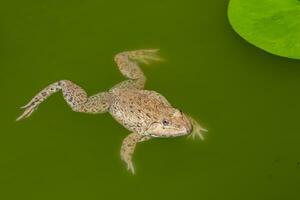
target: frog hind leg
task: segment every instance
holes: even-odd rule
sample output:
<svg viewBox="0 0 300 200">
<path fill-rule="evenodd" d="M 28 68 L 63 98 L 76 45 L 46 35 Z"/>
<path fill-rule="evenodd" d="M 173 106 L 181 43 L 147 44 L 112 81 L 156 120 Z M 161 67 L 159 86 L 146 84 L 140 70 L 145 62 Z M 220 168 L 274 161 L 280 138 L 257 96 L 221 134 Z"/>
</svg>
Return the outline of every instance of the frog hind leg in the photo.
<svg viewBox="0 0 300 200">
<path fill-rule="evenodd" d="M 151 140 L 151 136 L 146 136 L 136 133 L 131 133 L 123 140 L 121 148 L 121 158 L 127 165 L 127 169 L 132 172 L 133 175 L 135 172 L 135 170 L 132 161 L 132 157 L 137 143 L 149 140 L 150 138 Z"/>
<path fill-rule="evenodd" d="M 139 65 L 139 63 L 148 64 L 149 64 L 153 61 L 160 61 L 164 60 L 157 55 L 158 49 L 145 49 L 143 50 L 127 51 L 119 53 L 114 57 L 114 59 L 120 71 L 125 77 L 129 79 L 122 82 L 118 84 L 114 87 L 111 89 L 113 90 L 121 88 L 132 88 L 143 89 L 146 81 L 146 78 L 144 74 Z"/>
<path fill-rule="evenodd" d="M 94 114 L 98 113 L 102 113 L 107 111 L 109 107 L 109 98 L 110 96 L 108 92 L 102 92 L 89 97 L 88 97 L 86 92 L 82 88 L 68 80 L 61 80 L 50 85 L 41 91 L 35 96 L 34 96 L 30 102 L 21 108 L 25 109 L 22 115 L 17 118 L 17 121 L 29 117 L 38 107 L 41 103 L 54 93 L 62 90 L 63 96 L 65 100 L 72 109 L 72 110 L 77 112 L 94 113 Z"/>
</svg>

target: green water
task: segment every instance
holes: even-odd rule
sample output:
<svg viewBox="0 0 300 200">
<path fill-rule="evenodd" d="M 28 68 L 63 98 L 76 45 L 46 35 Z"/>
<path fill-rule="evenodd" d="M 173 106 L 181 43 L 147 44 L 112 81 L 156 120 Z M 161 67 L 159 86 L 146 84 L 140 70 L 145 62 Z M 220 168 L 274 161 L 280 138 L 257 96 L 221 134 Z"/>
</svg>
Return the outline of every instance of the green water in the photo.
<svg viewBox="0 0 300 200">
<path fill-rule="evenodd" d="M 230 28 L 226 15 L 228 1 L 195 1 L 189 0 L 181 1 L 163 0 L 141 1 L 136 0 L 118 1 L 80 0 L 72 1 L 45 0 L 41 1 L 13 1 L 0 2 L 0 88 L 1 92 L 0 165 L 0 199 L 9 200 L 28 199 L 32 200 L 101 199 L 206 199 L 237 200 L 298 199 L 300 195 L 300 129 L 299 125 L 300 101 L 300 62 L 270 55 L 246 43 Z M 93 115 L 72 112 L 59 94 L 52 96 L 29 119 L 16 123 L 15 118 L 22 112 L 17 108 L 23 105 L 41 89 L 50 83 L 62 79 L 69 79 L 79 84 L 90 94 L 106 90 L 123 79 L 112 59 L 117 52 L 142 48 L 161 48 L 161 55 L 168 61 L 143 68 L 148 79 L 147 88 L 155 90 L 165 95 L 173 105 L 196 117 L 209 132 L 205 141 L 190 141 L 185 138 L 155 139 L 138 145 L 134 158 L 137 173 L 133 177 L 126 169 L 119 157 L 120 144 L 128 132 L 107 114 Z"/>
</svg>

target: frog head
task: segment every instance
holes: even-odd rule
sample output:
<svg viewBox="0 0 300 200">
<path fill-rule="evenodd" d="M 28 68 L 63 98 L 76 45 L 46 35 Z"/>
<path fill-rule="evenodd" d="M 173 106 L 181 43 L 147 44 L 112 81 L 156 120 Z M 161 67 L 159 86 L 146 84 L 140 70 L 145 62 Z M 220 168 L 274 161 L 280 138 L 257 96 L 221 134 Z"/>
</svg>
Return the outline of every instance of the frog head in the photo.
<svg viewBox="0 0 300 200">
<path fill-rule="evenodd" d="M 188 118 L 181 110 L 173 108 L 169 108 L 167 112 L 161 112 L 166 114 L 160 116 L 158 120 L 151 123 L 147 131 L 147 134 L 151 135 L 153 137 L 174 137 L 187 135 L 191 133 L 193 128 L 192 124 Z"/>
</svg>

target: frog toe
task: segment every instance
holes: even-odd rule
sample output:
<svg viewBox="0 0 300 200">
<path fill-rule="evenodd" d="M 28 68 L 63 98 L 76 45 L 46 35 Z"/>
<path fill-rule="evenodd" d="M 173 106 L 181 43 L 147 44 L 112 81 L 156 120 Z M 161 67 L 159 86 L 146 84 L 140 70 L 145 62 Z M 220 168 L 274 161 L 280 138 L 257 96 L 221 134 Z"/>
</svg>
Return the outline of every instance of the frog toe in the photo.
<svg viewBox="0 0 300 200">
<path fill-rule="evenodd" d="M 137 61 L 138 62 L 148 65 L 152 63 L 153 62 L 158 61 L 164 61 L 164 59 L 159 56 L 158 53 L 159 49 L 144 49 L 146 50 L 141 50 L 133 51 L 131 55 L 130 54 L 130 58 Z"/>
<path fill-rule="evenodd" d="M 203 128 L 198 124 L 194 124 L 193 130 L 191 134 L 190 134 L 188 138 L 194 139 L 199 138 L 202 140 L 206 139 L 204 137 L 204 135 L 205 133 L 209 131 L 208 130 Z"/>
<path fill-rule="evenodd" d="M 135 174 L 135 170 L 132 162 L 128 162 L 127 164 L 127 168 L 130 172 L 131 171 L 132 174 Z"/>
</svg>

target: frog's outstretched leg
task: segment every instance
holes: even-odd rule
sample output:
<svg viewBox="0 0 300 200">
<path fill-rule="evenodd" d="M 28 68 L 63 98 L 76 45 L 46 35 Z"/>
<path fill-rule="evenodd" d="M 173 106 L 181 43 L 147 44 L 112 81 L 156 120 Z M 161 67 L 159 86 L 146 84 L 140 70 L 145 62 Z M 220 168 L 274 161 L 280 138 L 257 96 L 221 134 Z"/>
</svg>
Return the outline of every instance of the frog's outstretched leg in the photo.
<svg viewBox="0 0 300 200">
<path fill-rule="evenodd" d="M 69 105 L 73 111 L 79 112 L 92 113 L 102 113 L 107 111 L 109 107 L 109 99 L 110 97 L 108 92 L 104 92 L 88 97 L 86 93 L 82 88 L 68 80 L 61 80 L 50 85 L 37 94 L 29 103 L 21 108 L 26 109 L 21 116 L 17 118 L 17 121 L 29 117 L 38 107 L 40 103 L 41 103 L 54 93 L 62 90 L 64 98 Z"/>
<path fill-rule="evenodd" d="M 136 133 L 132 133 L 126 137 L 123 141 L 121 149 L 121 159 L 125 161 L 127 165 L 128 170 L 129 170 L 134 174 L 135 172 L 134 167 L 132 161 L 132 157 L 137 143 L 140 142 L 146 141 L 152 138 L 150 137 L 152 136 L 146 136 Z"/>
<path fill-rule="evenodd" d="M 191 139 L 196 139 L 194 138 L 198 137 L 202 140 L 204 140 L 204 132 L 208 132 L 208 130 L 207 130 L 202 127 L 201 126 L 197 121 L 190 116 L 186 115 L 190 121 L 193 127 L 192 133 L 191 133 L 189 137 L 193 138 Z"/>
<path fill-rule="evenodd" d="M 157 55 L 158 49 L 151 49 L 147 50 L 142 50 L 130 51 L 122 52 L 116 55 L 114 59 L 117 64 L 119 69 L 122 74 L 130 80 L 128 80 L 124 81 L 112 88 L 112 90 L 116 89 L 117 88 L 132 88 L 143 89 L 146 81 L 146 78 L 144 74 L 138 64 L 139 63 L 150 64 L 152 60 L 153 61 L 160 61 L 164 60 L 162 59 Z"/>
</svg>

